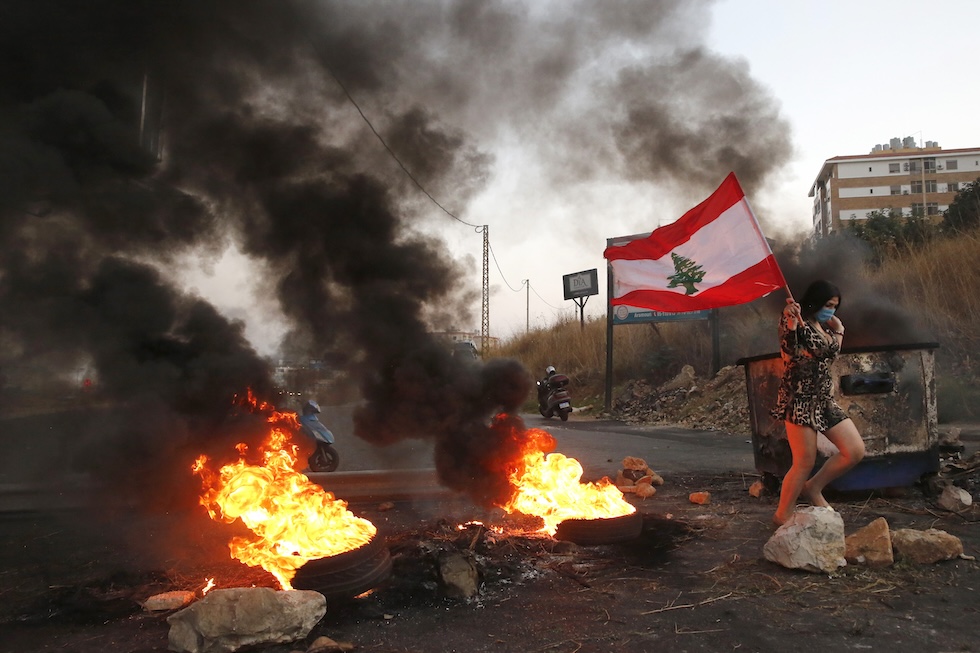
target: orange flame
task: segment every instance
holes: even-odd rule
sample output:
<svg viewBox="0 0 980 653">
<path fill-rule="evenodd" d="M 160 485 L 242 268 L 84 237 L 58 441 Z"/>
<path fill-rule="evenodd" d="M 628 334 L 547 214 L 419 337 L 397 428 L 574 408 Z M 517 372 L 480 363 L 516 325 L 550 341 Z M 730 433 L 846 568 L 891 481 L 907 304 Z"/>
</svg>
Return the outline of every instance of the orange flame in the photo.
<svg viewBox="0 0 980 653">
<path fill-rule="evenodd" d="M 231 556 L 250 566 L 260 566 L 276 578 L 283 589 L 292 589 L 291 582 L 297 569 L 310 560 L 334 555 L 358 548 L 371 541 L 378 530 L 371 522 L 353 515 L 347 508 L 347 503 L 310 481 L 308 477 L 296 470 L 298 447 L 290 442 L 290 434 L 284 427 L 294 430 L 298 427 L 295 413 L 283 413 L 272 411 L 268 419 L 271 425 L 269 436 L 259 450 L 261 460 L 251 464 L 247 461 L 248 447 L 242 442 L 237 447 L 240 457 L 237 462 L 225 465 L 215 474 L 208 466 L 208 457 L 201 455 L 191 469 L 202 478 L 204 490 L 199 500 L 213 520 L 232 523 L 239 519 L 255 534 L 256 538 L 234 537 L 229 543 Z M 255 407 L 254 399 L 249 392 L 250 404 Z"/>
<path fill-rule="evenodd" d="M 545 524 L 541 530 L 554 536 L 560 523 L 567 519 L 595 519 L 616 517 L 633 513 L 637 509 L 625 499 L 623 494 L 607 477 L 596 482 L 582 483 L 583 468 L 578 461 L 559 453 L 544 453 L 554 448 L 555 440 L 550 434 L 540 429 L 530 428 L 525 435 L 525 448 L 517 469 L 510 474 L 510 482 L 516 491 L 507 503 L 501 507 L 509 513 L 518 512 L 527 515 L 540 517 Z"/>
</svg>

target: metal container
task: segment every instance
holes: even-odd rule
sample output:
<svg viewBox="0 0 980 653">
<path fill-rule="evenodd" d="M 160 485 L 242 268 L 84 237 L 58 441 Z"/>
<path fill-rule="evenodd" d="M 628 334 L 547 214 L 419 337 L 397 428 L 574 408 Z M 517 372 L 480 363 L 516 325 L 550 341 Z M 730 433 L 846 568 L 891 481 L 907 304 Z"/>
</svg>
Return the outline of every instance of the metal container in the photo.
<svg viewBox="0 0 980 653">
<path fill-rule="evenodd" d="M 856 467 L 830 485 L 833 489 L 844 491 L 909 486 L 939 467 L 939 452 L 934 355 L 937 342 L 842 350 L 831 366 L 835 399 L 858 428 L 866 447 L 866 456 Z M 781 357 L 776 353 L 741 359 L 737 362 L 745 368 L 755 467 L 765 475 L 782 478 L 791 466 L 792 458 L 783 421 L 773 418 L 770 412 L 776 403 L 777 392 L 784 367 Z M 836 449 L 823 435 L 819 433 L 817 467 Z"/>
</svg>

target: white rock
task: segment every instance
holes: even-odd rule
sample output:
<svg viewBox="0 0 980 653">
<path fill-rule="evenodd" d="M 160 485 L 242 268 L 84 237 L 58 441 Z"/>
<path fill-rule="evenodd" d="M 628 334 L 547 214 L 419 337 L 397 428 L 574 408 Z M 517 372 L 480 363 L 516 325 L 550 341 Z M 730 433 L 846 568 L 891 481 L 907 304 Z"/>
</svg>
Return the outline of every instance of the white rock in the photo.
<svg viewBox="0 0 980 653">
<path fill-rule="evenodd" d="M 314 591 L 277 591 L 270 588 L 231 588 L 211 591 L 200 601 L 168 617 L 169 630 L 169 649 L 181 653 L 229 653 L 245 646 L 260 644 L 291 642 L 305 638 L 326 612 L 326 602 L 323 595 Z"/>
<path fill-rule="evenodd" d="M 812 572 L 833 573 L 838 567 L 846 566 L 844 525 L 841 516 L 830 508 L 809 507 L 801 509 L 794 513 L 787 522 L 778 529 L 764 546 L 763 553 L 767 560 L 791 569 L 799 569 Z"/>
<path fill-rule="evenodd" d="M 937 502 L 939 506 L 946 510 L 953 512 L 959 512 L 971 506 L 973 501 L 971 494 L 967 491 L 954 485 L 947 485 L 943 491 Z"/>
</svg>

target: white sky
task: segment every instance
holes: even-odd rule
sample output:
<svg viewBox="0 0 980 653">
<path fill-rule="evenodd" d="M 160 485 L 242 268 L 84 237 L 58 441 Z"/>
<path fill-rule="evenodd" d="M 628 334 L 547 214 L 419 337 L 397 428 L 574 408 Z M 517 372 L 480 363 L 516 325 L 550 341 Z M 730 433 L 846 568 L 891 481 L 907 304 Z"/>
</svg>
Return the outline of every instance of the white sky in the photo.
<svg viewBox="0 0 980 653">
<path fill-rule="evenodd" d="M 902 0 L 720 0 L 711 7 L 711 24 L 702 31 L 704 48 L 726 58 L 744 61 L 750 77 L 766 89 L 790 124 L 794 154 L 790 165 L 770 178 L 768 189 L 748 198 L 764 227 L 802 235 L 810 230 L 810 186 L 825 159 L 840 155 L 864 154 L 895 137 L 937 142 L 946 149 L 980 146 L 980 123 L 976 109 L 980 95 L 973 77 L 980 3 L 970 0 L 937 0 L 927 3 Z M 550 325 L 560 316 L 577 319 L 578 307 L 563 298 L 561 275 L 598 268 L 600 294 L 588 298 L 586 316 L 605 315 L 605 239 L 649 231 L 674 220 L 713 190 L 708 188 L 700 198 L 670 196 L 647 185 L 612 178 L 556 189 L 544 182 L 544 159 L 524 156 L 522 136 L 502 126 L 492 146 L 496 157 L 493 182 L 464 208 L 461 217 L 469 223 L 490 225 L 491 336 L 506 338 L 523 332 L 528 321 L 532 328 Z M 230 290 L 208 273 L 187 268 L 184 278 L 225 311 L 246 321 L 249 336 L 263 353 L 271 353 L 279 329 L 266 317 L 234 307 L 254 306 L 261 291 L 242 288 Z M 433 206 L 426 230 L 444 240 L 455 257 L 468 266 L 475 289 L 481 287 L 482 236 L 469 227 L 456 223 Z M 470 319 L 461 318 L 456 328 L 480 331 L 480 301 L 475 302 Z M 233 256 L 217 264 L 232 271 L 237 265 Z M 456 208 L 453 198 L 439 198 L 444 206 Z M 520 285 L 529 278 L 531 293 Z"/>
</svg>

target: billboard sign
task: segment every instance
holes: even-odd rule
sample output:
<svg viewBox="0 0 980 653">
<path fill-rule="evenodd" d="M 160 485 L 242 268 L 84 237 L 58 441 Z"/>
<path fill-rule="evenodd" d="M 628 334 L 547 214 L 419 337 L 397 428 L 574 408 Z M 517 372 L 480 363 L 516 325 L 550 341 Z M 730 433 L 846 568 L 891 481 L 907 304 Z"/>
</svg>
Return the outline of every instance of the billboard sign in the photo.
<svg viewBox="0 0 980 653">
<path fill-rule="evenodd" d="M 592 269 L 575 273 L 569 274 L 563 276 L 564 298 L 566 300 L 589 296 L 598 294 L 598 282 L 597 269 Z"/>
</svg>

